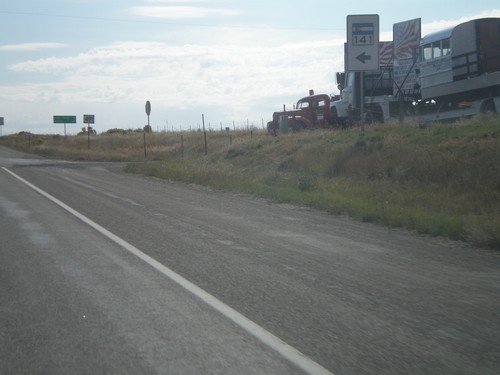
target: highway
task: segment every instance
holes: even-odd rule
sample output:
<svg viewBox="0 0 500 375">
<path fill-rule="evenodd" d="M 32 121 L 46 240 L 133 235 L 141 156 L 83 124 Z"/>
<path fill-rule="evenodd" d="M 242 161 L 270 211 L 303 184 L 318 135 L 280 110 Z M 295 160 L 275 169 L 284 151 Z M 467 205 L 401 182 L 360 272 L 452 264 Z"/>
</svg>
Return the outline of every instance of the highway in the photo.
<svg viewBox="0 0 500 375">
<path fill-rule="evenodd" d="M 452 241 L 419 235 L 400 229 L 389 229 L 299 207 L 273 203 L 243 195 L 123 173 L 121 163 L 71 162 L 50 160 L 0 147 L 0 374 L 441 374 L 499 374 L 500 362 L 500 253 Z"/>
</svg>

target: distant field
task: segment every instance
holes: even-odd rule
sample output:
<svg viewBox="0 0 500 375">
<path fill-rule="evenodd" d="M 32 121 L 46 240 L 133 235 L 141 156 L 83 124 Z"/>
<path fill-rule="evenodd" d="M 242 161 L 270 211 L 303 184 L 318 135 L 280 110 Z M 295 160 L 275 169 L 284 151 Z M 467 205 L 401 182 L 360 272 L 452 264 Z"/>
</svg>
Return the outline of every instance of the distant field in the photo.
<svg viewBox="0 0 500 375">
<path fill-rule="evenodd" d="M 247 193 L 277 201 L 316 208 L 334 214 L 347 215 L 358 220 L 414 230 L 420 233 L 466 241 L 478 246 L 500 249 L 500 116 L 488 116 L 451 124 L 434 124 L 428 127 L 385 125 L 368 126 L 362 135 L 359 128 L 347 130 L 319 130 L 284 134 L 273 138 L 260 129 L 225 132 L 150 133 L 146 135 L 146 152 L 143 133 L 128 131 L 90 136 L 90 144 L 86 136 L 58 136 L 18 134 L 0 138 L 0 144 L 50 157 L 77 160 L 129 161 L 126 171 L 210 186 L 214 188 Z"/>
</svg>

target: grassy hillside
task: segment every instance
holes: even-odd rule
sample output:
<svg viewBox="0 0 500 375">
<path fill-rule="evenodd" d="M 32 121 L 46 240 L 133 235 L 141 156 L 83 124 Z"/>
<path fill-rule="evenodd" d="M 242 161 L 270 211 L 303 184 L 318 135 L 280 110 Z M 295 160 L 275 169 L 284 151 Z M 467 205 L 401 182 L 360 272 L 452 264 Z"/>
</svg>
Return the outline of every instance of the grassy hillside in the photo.
<svg viewBox="0 0 500 375">
<path fill-rule="evenodd" d="M 147 136 L 147 158 L 144 154 L 142 134 L 92 136 L 89 151 L 86 137 L 37 137 L 29 141 L 30 151 L 54 157 L 82 160 L 114 160 L 135 161 L 127 166 L 126 171 L 205 185 L 220 189 L 244 192 L 276 201 L 308 206 L 336 214 L 348 215 L 358 220 L 411 229 L 423 233 L 471 242 L 476 245 L 500 249 L 500 117 L 484 117 L 451 124 L 436 124 L 423 129 L 416 126 L 368 126 L 363 136 L 358 129 L 345 130 L 309 131 L 281 135 L 277 137 L 269 136 L 260 130 L 236 132 L 210 132 L 206 134 L 207 148 L 203 132 L 183 133 L 154 133 Z M 26 134 L 1 141 L 27 149 Z"/>
</svg>

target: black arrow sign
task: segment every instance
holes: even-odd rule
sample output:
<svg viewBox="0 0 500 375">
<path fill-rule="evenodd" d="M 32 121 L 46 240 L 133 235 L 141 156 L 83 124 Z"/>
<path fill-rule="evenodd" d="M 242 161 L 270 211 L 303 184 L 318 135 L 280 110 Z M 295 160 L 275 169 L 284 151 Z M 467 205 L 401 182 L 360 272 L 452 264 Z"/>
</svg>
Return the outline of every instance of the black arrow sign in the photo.
<svg viewBox="0 0 500 375">
<path fill-rule="evenodd" d="M 363 63 L 364 64 L 365 64 L 367 60 L 371 60 L 371 55 L 366 55 L 366 53 L 364 52 L 362 53 L 356 57 L 356 59 Z"/>
</svg>

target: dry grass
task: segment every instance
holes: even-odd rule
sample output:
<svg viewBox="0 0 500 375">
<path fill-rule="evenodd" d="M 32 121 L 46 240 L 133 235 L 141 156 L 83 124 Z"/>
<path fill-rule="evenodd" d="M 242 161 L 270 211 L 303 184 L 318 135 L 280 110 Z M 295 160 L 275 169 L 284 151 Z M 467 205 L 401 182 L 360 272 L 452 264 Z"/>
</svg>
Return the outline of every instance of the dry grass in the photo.
<svg viewBox="0 0 500 375">
<path fill-rule="evenodd" d="M 289 134 L 273 137 L 259 130 L 234 132 L 208 132 L 206 155 L 205 150 L 205 136 L 204 132 L 174 133 L 154 133 L 147 136 L 147 158 L 144 157 L 142 134 L 92 136 L 89 151 L 86 137 L 45 137 L 31 141 L 31 151 L 54 157 L 78 160 L 100 160 L 145 161 L 128 165 L 127 171 L 212 186 L 216 188 L 246 192 L 278 201 L 306 205 L 337 214 L 348 215 L 360 220 L 413 229 L 419 232 L 467 241 L 482 246 L 500 249 L 500 117 L 485 117 L 452 124 L 436 124 L 424 129 L 413 126 L 378 126 L 368 128 L 363 136 L 358 129 L 315 131 Z M 10 136 L 10 144 L 26 149 L 26 134 L 23 141 Z"/>
</svg>

